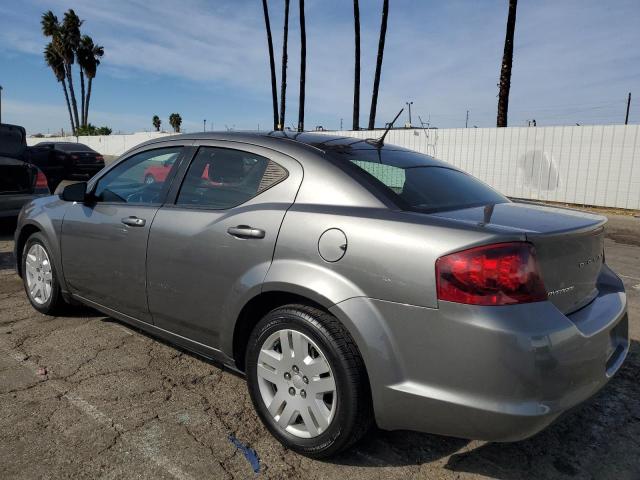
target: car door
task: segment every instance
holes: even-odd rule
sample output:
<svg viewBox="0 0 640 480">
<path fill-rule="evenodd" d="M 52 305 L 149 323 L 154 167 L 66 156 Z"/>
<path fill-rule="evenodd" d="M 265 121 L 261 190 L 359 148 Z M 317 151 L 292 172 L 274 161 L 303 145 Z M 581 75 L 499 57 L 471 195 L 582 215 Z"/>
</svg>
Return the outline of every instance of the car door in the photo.
<svg viewBox="0 0 640 480">
<path fill-rule="evenodd" d="M 148 236 L 153 219 L 166 196 L 172 179 L 175 175 L 169 175 L 165 181 L 148 184 L 144 181 L 144 170 L 154 165 L 159 165 L 171 158 L 183 158 L 188 150 L 179 145 L 160 148 L 148 149 L 135 153 L 108 171 L 90 185 L 92 201 L 70 205 L 63 220 L 61 236 L 61 248 L 65 279 L 72 293 L 142 321 L 150 322 L 146 292 L 146 251 Z"/>
<path fill-rule="evenodd" d="M 155 325 L 210 347 L 219 348 L 221 331 L 225 319 L 234 314 L 238 304 L 259 291 L 271 262 L 278 232 L 286 211 L 294 201 L 302 179 L 302 166 L 292 158 L 265 148 L 229 142 L 208 142 L 200 147 L 187 169 L 173 204 L 167 203 L 158 212 L 151 229 L 148 251 L 148 292 L 149 304 Z"/>
</svg>

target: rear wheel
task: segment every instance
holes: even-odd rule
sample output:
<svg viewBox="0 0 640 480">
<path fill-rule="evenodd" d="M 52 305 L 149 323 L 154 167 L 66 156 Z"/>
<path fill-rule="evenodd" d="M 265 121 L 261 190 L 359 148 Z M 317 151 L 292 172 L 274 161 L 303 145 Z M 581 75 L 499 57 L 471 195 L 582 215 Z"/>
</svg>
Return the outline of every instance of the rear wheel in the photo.
<svg viewBox="0 0 640 480">
<path fill-rule="evenodd" d="M 27 240 L 24 247 L 22 257 L 22 276 L 27 297 L 34 308 L 42 313 L 53 315 L 59 313 L 66 304 L 63 300 L 57 274 L 44 238 L 40 233 L 34 233 Z"/>
<path fill-rule="evenodd" d="M 350 335 L 335 317 L 321 310 L 303 305 L 289 305 L 272 311 L 258 323 L 251 334 L 246 359 L 246 368 L 249 391 L 255 407 L 264 424 L 277 439 L 287 447 L 300 453 L 316 458 L 328 457 L 346 449 L 362 437 L 371 425 L 371 403 L 367 377 L 361 357 Z"/>
</svg>

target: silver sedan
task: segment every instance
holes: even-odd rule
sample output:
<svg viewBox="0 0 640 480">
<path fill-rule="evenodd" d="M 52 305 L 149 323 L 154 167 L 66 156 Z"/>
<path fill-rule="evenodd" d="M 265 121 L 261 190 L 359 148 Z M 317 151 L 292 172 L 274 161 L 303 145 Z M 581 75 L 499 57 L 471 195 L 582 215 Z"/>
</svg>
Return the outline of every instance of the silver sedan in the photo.
<svg viewBox="0 0 640 480">
<path fill-rule="evenodd" d="M 511 201 L 466 173 L 426 155 L 372 141 L 313 134 L 202 133 L 153 140 L 132 149 L 90 181 L 67 186 L 61 195 L 33 200 L 20 213 L 15 241 L 17 268 L 33 307 L 49 315 L 79 302 L 245 374 L 255 409 L 270 432 L 287 447 L 316 458 L 333 455 L 359 440 L 374 423 L 382 429 L 407 429 L 495 441 L 515 441 L 531 436 L 603 387 L 623 363 L 629 348 L 626 297 L 621 280 L 606 266 L 603 246 L 605 218 L 587 213 Z"/>
</svg>

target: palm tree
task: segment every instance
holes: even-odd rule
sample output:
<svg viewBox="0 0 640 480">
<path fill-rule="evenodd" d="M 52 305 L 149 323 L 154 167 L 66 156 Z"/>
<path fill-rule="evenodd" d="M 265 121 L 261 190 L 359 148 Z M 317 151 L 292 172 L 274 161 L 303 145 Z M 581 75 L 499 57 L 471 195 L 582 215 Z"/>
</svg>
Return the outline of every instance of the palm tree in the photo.
<svg viewBox="0 0 640 480">
<path fill-rule="evenodd" d="M 172 127 L 173 127 L 174 131 L 174 132 L 179 133 L 182 120 L 180 114 L 178 113 L 172 113 L 169 117 L 169 122 Z"/>
<path fill-rule="evenodd" d="M 91 37 L 87 35 L 83 35 L 80 41 L 78 49 L 78 63 L 81 69 L 81 80 L 84 74 L 88 80 L 88 86 L 86 96 L 83 100 L 82 121 L 83 126 L 87 125 L 88 121 L 89 105 L 91 96 L 92 84 L 97 72 L 97 68 L 100 64 L 100 59 L 104 54 L 104 48 L 99 45 L 95 45 Z"/>
<path fill-rule="evenodd" d="M 66 78 L 65 72 L 64 61 L 50 41 L 45 48 L 44 53 L 45 61 L 52 70 L 57 80 L 62 86 L 68 110 L 72 132 L 76 132 L 76 127 L 74 123 L 70 102 L 67 90 L 65 78 Z"/>
<path fill-rule="evenodd" d="M 508 106 L 513 58 L 513 47 L 516 18 L 517 0 L 509 0 L 509 8 L 504 48 L 499 87 L 499 93 L 497 119 L 497 127 L 507 127 Z"/>
<path fill-rule="evenodd" d="M 273 112 L 273 129 L 278 130 L 278 110 L 277 87 L 277 82 L 276 78 L 274 54 L 272 36 L 270 24 L 267 0 L 262 0 L 264 15 L 268 46 L 270 65 Z"/>
<path fill-rule="evenodd" d="M 299 0 L 300 33 L 301 35 L 301 49 L 300 84 L 298 126 L 298 131 L 300 132 L 304 131 L 304 119 L 305 97 L 306 69 L 306 32 L 304 4 L 304 0 Z"/>
<path fill-rule="evenodd" d="M 152 119 L 152 123 L 158 133 L 160 130 L 161 122 L 160 118 L 156 115 L 154 115 Z"/>
<path fill-rule="evenodd" d="M 69 9 L 64 15 L 61 28 L 61 52 L 65 60 L 65 67 L 74 114 L 76 125 L 80 125 L 79 121 L 78 108 L 73 85 L 72 66 L 74 64 L 77 50 L 80 42 L 80 27 L 83 23 L 75 13 L 73 9 Z M 81 76 L 81 93 L 84 99 L 84 81 Z"/>
<path fill-rule="evenodd" d="M 281 85 L 280 111 L 279 130 L 284 130 L 285 122 L 286 98 L 286 74 L 288 57 L 287 55 L 288 33 L 289 7 L 289 0 L 285 0 L 285 15 L 284 22 L 283 45 L 282 62 Z"/>
<path fill-rule="evenodd" d="M 389 0 L 383 0 L 383 7 L 379 41 L 376 66 L 374 80 L 372 97 L 368 128 L 373 129 L 375 125 L 375 121 L 377 105 L 379 87 L 382 64 L 387 26 L 389 4 Z"/>
<path fill-rule="evenodd" d="M 360 96 L 360 29 L 359 6 L 359 0 L 354 0 L 354 27 L 355 49 L 354 72 L 354 89 L 353 112 L 353 130 L 359 130 L 359 118 Z"/>
</svg>

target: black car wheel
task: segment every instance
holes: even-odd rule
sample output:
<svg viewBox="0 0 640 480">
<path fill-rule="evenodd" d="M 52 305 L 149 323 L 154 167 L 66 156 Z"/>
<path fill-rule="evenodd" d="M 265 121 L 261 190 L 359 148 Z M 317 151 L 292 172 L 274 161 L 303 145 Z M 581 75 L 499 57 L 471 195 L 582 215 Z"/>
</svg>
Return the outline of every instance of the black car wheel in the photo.
<svg viewBox="0 0 640 480">
<path fill-rule="evenodd" d="M 288 305 L 271 311 L 255 327 L 250 337 L 246 358 L 246 369 L 249 391 L 256 410 L 269 431 L 288 448 L 314 458 L 328 457 L 346 449 L 361 438 L 371 425 L 371 401 L 367 375 L 359 352 L 351 336 L 335 317 L 321 310 L 303 305 Z"/>
</svg>

